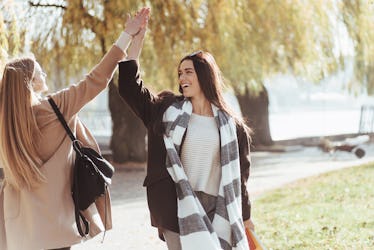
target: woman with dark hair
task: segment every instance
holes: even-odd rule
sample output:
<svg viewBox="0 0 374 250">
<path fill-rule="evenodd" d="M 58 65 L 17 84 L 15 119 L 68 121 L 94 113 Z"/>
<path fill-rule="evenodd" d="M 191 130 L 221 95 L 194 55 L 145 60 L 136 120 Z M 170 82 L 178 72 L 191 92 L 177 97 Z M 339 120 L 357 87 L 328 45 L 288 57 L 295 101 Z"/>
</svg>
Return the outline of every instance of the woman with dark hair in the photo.
<svg viewBox="0 0 374 250">
<path fill-rule="evenodd" d="M 250 219 L 250 206 L 246 184 L 249 174 L 250 161 L 249 156 L 249 129 L 240 117 L 234 114 L 225 102 L 222 95 L 223 80 L 219 69 L 212 55 L 206 52 L 199 51 L 184 57 L 178 67 L 178 75 L 179 89 L 182 95 L 175 95 L 171 92 L 165 91 L 157 95 L 152 94 L 144 85 L 140 77 L 138 60 L 144 38 L 145 27 L 134 38 L 128 50 L 128 60 L 119 64 L 119 93 L 134 112 L 144 123 L 148 131 L 148 152 L 147 175 L 143 185 L 147 187 L 147 196 L 152 225 L 159 229 L 160 237 L 166 239 L 168 249 L 249 249 L 245 233 L 245 226 L 253 230 L 253 225 Z"/>
</svg>

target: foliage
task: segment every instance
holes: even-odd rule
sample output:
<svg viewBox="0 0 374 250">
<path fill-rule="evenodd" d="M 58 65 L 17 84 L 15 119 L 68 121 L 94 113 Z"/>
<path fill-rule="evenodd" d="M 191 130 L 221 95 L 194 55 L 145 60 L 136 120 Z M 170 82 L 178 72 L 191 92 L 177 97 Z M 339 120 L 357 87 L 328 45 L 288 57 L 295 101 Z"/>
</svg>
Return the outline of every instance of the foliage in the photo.
<svg viewBox="0 0 374 250">
<path fill-rule="evenodd" d="M 94 26 L 98 24 L 94 21 L 88 19 L 82 14 L 87 12 L 76 4 L 62 3 L 39 5 L 39 3 L 32 2 L 32 6 L 29 10 L 29 16 L 31 17 L 33 26 L 32 43 L 31 49 L 42 66 L 49 76 L 49 80 L 55 84 L 55 89 L 70 84 L 66 79 L 70 79 L 76 77 L 80 77 L 98 62 L 105 49 L 101 47 L 101 41 L 100 32 L 97 36 L 92 30 Z M 71 9 L 75 10 L 71 14 Z M 88 25 L 90 21 L 93 23 Z"/>
<path fill-rule="evenodd" d="M 286 0 L 282 1 L 270 0 L 151 0 L 28 0 L 29 10 L 21 25 L 30 29 L 31 49 L 49 76 L 49 82 L 55 84 L 55 89 L 67 85 L 71 79 L 80 78 L 99 60 L 115 41 L 123 29 L 127 13 L 135 11 L 145 5 L 152 7 L 152 12 L 141 60 L 142 76 L 147 86 L 156 91 L 167 88 L 177 91 L 177 66 L 181 57 L 195 50 L 201 49 L 212 52 L 226 79 L 226 84 L 232 87 L 237 96 L 255 96 L 263 90 L 263 79 L 275 73 L 292 73 L 299 78 L 304 77 L 316 82 L 340 68 L 344 57 L 335 51 L 337 37 L 335 29 L 337 17 L 342 17 L 351 35 L 356 43 L 356 72 L 358 83 L 371 86 L 374 81 L 374 70 L 371 70 L 373 23 L 368 2 L 363 0 Z M 130 144 L 130 139 L 124 138 L 128 134 L 133 134 L 122 120 L 134 122 L 135 118 L 126 116 L 123 108 L 117 110 L 113 107 L 122 107 L 116 89 L 110 84 L 109 105 L 111 111 L 113 124 L 113 137 L 124 143 Z M 123 135 L 118 135 L 117 128 Z M 249 105 L 245 100 L 244 105 Z"/>
<path fill-rule="evenodd" d="M 13 0 L 5 0 L 0 3 L 0 67 L 1 73 L 6 60 L 23 52 L 24 47 L 25 35 L 25 29 L 20 26 L 17 18 L 16 13 L 23 13 L 19 6 L 15 4 Z"/>
<path fill-rule="evenodd" d="M 341 9 L 343 14 L 342 18 L 347 28 L 354 45 L 355 56 L 354 65 L 355 78 L 351 85 L 352 89 L 358 86 L 365 86 L 367 89 L 369 94 L 374 94 L 374 17 L 374 2 L 367 0 L 342 0 L 341 5 Z"/>
<path fill-rule="evenodd" d="M 291 70 L 296 74 L 304 75 L 314 80 L 319 80 L 328 73 L 336 69 L 337 64 L 331 53 L 332 37 L 327 12 L 333 2 L 329 1 L 211 1 L 195 1 L 182 4 L 178 1 L 167 1 L 163 4 L 152 1 L 153 12 L 150 37 L 154 42 L 154 48 L 157 54 L 158 60 L 157 68 L 163 72 L 167 86 L 171 87 L 175 81 L 176 64 L 181 57 L 187 53 L 200 49 L 212 52 L 221 68 L 229 85 L 233 86 L 235 91 L 242 93 L 248 85 L 253 89 L 257 87 L 267 75 L 274 73 Z"/>
<path fill-rule="evenodd" d="M 298 75 L 302 75 L 314 80 L 318 80 L 336 68 L 335 60 L 331 60 L 332 56 L 328 48 L 332 47 L 331 32 L 327 12 L 331 5 L 331 1 L 222 1 L 220 6 L 221 12 L 215 10 L 218 8 L 214 5 L 214 11 L 210 11 L 206 23 L 208 31 L 210 26 L 217 26 L 219 30 L 214 32 L 215 36 L 205 37 L 210 41 L 207 47 L 211 49 L 222 67 L 225 75 L 235 88 L 236 92 L 243 93 L 246 87 L 261 90 L 259 86 L 264 78 L 273 73 L 291 71 Z M 222 42 L 217 44 L 216 39 Z"/>
<path fill-rule="evenodd" d="M 253 203 L 253 219 L 256 226 L 256 232 L 268 249 L 372 249 L 374 245 L 374 235 L 372 229 L 374 225 L 374 185 L 372 180 L 374 175 L 374 163 L 354 167 L 302 180 L 267 194 Z"/>
<path fill-rule="evenodd" d="M 91 67 L 116 39 L 123 28 L 127 12 L 137 10 L 142 4 L 152 7 L 152 14 L 141 61 L 145 80 L 156 89 L 172 88 L 176 89 L 176 68 L 181 57 L 194 50 L 203 49 L 213 53 L 225 76 L 228 84 L 234 86 L 235 92 L 242 92 L 248 86 L 262 82 L 263 78 L 272 73 L 290 71 L 317 80 L 336 69 L 337 63 L 330 49 L 333 45 L 328 13 L 333 1 L 279 1 L 209 0 L 187 1 L 166 0 L 144 1 L 127 1 L 117 0 L 109 1 L 79 0 L 51 1 L 47 3 L 35 0 L 31 2 L 32 17 L 38 17 L 38 26 L 51 27 L 34 35 L 33 50 L 47 71 L 53 71 L 50 60 L 57 60 L 60 74 L 62 67 L 64 76 L 69 77 Z M 45 18 L 55 16 L 54 25 L 47 25 L 51 18 Z M 52 13 L 46 13 L 47 9 Z"/>
<path fill-rule="evenodd" d="M 20 26 L 29 26 L 31 41 L 31 49 L 58 87 L 68 84 L 65 79 L 81 75 L 94 65 L 120 34 L 126 19 L 126 13 L 133 12 L 141 6 L 146 5 L 152 7 L 152 15 L 141 60 L 144 79 L 157 90 L 168 88 L 176 88 L 176 68 L 181 57 L 195 50 L 202 49 L 212 52 L 221 68 L 228 83 L 238 93 L 242 93 L 248 87 L 254 91 L 261 89 L 261 83 L 264 78 L 274 73 L 288 72 L 317 81 L 338 69 L 343 55 L 333 55 L 336 37 L 332 19 L 340 18 L 347 28 L 354 45 L 356 78 L 352 83 L 352 89 L 357 85 L 367 87 L 371 94 L 374 90 L 373 50 L 374 38 L 374 27 L 373 2 L 366 0 L 355 1 L 351 0 L 305 0 L 301 1 L 291 0 L 286 1 L 262 0 L 251 1 L 239 0 L 198 0 L 194 1 L 160 0 L 149 1 L 121 0 L 29 0 L 29 11 L 23 19 L 8 6 L 14 6 L 13 0 L 7 0 L 0 5 L 0 43 L 3 52 L 2 59 L 4 59 L 4 51 L 11 55 L 19 53 L 22 48 L 25 32 L 20 30 Z"/>
</svg>

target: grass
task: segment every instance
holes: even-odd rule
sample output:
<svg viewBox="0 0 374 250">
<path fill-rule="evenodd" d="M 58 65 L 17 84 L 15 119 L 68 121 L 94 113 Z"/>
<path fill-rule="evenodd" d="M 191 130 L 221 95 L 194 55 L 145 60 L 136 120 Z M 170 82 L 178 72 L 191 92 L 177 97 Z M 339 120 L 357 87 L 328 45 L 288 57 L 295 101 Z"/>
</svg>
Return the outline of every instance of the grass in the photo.
<svg viewBox="0 0 374 250">
<path fill-rule="evenodd" d="M 319 249 L 374 249 L 374 163 L 364 165 L 336 171 L 302 180 L 266 194 L 252 203 L 252 218 L 256 226 L 256 232 L 263 243 L 268 249 Z"/>
</svg>

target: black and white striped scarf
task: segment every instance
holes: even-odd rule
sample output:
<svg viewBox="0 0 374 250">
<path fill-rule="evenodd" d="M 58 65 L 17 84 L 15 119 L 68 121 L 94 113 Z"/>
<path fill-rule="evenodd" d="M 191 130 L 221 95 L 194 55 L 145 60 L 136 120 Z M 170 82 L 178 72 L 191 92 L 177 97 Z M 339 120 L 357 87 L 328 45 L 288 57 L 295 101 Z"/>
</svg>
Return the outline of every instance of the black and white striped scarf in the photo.
<svg viewBox="0 0 374 250">
<path fill-rule="evenodd" d="M 194 192 L 188 180 L 183 168 L 179 155 L 181 145 L 183 136 L 186 131 L 192 111 L 192 105 L 190 101 L 184 100 L 185 101 L 175 103 L 166 110 L 163 117 L 163 121 L 165 128 L 164 141 L 167 152 L 166 163 L 167 169 L 173 180 L 176 184 L 178 211 L 178 218 L 179 224 L 181 245 L 183 250 L 189 250 L 202 249 L 206 250 L 227 249 L 249 249 L 242 218 L 241 191 L 241 183 L 239 154 L 235 123 L 229 115 L 212 104 L 213 113 L 219 129 L 220 139 L 220 158 L 222 173 L 216 204 L 216 210 L 212 223 L 209 219 Z"/>
</svg>

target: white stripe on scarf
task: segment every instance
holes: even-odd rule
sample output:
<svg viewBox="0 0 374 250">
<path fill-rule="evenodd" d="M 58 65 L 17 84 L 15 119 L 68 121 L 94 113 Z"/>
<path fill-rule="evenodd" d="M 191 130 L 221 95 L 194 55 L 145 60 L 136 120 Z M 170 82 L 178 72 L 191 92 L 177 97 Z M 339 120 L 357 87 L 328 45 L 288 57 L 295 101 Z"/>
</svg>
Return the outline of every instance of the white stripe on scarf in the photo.
<svg viewBox="0 0 374 250">
<path fill-rule="evenodd" d="M 178 218 L 179 224 L 181 245 L 183 250 L 208 249 L 214 250 L 219 249 L 233 249 L 248 250 L 249 248 L 242 219 L 241 194 L 241 184 L 239 154 L 235 123 L 230 116 L 213 105 L 212 106 L 213 113 L 220 133 L 220 157 L 222 173 L 216 205 L 216 211 L 212 223 L 210 221 L 194 192 L 183 169 L 179 155 L 182 140 L 187 128 L 192 111 L 192 105 L 189 100 L 173 103 L 164 113 L 163 120 L 165 127 L 164 141 L 167 152 L 166 163 L 167 169 L 169 173 L 176 185 L 178 200 Z"/>
</svg>

